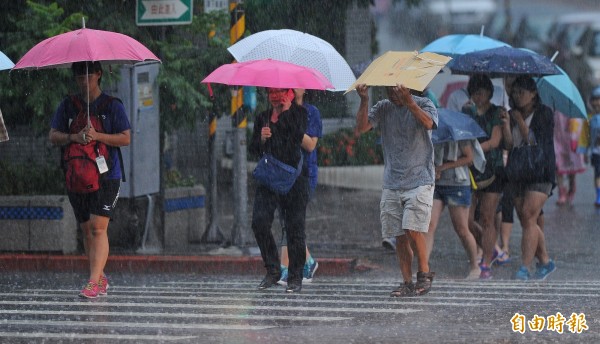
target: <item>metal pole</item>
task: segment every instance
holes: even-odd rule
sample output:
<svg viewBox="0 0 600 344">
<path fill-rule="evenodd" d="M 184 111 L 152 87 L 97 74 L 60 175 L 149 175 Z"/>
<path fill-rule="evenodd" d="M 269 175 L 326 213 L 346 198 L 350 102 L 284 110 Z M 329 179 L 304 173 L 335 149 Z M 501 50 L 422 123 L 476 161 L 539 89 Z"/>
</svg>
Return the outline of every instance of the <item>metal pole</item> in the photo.
<svg viewBox="0 0 600 344">
<path fill-rule="evenodd" d="M 210 208 L 209 217 L 209 225 L 201 239 L 201 242 L 210 243 L 224 243 L 226 240 L 219 226 L 218 201 L 217 178 L 217 161 L 216 146 L 215 142 L 216 138 L 217 120 L 217 114 L 212 110 L 209 116 L 209 159 L 210 163 L 209 178 L 210 191 L 209 194 L 209 204 Z"/>
<path fill-rule="evenodd" d="M 136 253 L 143 254 L 159 253 L 162 251 L 152 219 L 154 212 L 154 201 L 152 195 L 146 195 L 148 202 L 147 210 L 144 229 L 144 233 L 142 239 L 141 248 L 136 251 Z"/>
<path fill-rule="evenodd" d="M 247 202 L 248 198 L 247 193 L 247 144 L 246 139 L 247 119 L 243 110 L 243 91 L 241 87 L 234 87 L 232 94 L 231 110 L 232 118 L 232 125 L 235 127 L 233 141 L 233 165 L 234 221 L 231 238 L 233 245 L 240 246 L 247 244 L 248 240 L 248 217 Z M 231 17 L 230 44 L 236 43 L 242 36 L 245 30 L 245 17 L 241 0 L 230 0 L 229 7 Z"/>
<path fill-rule="evenodd" d="M 232 244 L 236 246 L 243 246 L 248 243 L 249 238 L 248 216 L 247 174 L 247 152 L 245 115 L 239 114 L 244 112 L 243 109 L 239 109 L 233 120 L 237 127 L 234 131 L 233 143 L 234 145 L 233 168 L 234 204 L 234 222 L 232 232 Z M 238 123 L 240 117 L 244 117 L 244 124 Z"/>
</svg>

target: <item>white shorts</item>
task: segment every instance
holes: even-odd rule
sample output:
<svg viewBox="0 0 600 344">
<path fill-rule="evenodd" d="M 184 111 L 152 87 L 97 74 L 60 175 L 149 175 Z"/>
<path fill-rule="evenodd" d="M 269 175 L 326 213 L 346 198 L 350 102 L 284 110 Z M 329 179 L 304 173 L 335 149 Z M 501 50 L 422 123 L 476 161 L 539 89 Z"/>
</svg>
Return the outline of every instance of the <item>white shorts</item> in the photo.
<svg viewBox="0 0 600 344">
<path fill-rule="evenodd" d="M 397 190 L 383 189 L 380 204 L 380 217 L 382 225 L 382 237 L 387 238 L 402 235 L 408 230 L 426 233 L 428 230 L 431 217 L 434 189 L 434 185 L 425 185 L 409 190 Z"/>
</svg>

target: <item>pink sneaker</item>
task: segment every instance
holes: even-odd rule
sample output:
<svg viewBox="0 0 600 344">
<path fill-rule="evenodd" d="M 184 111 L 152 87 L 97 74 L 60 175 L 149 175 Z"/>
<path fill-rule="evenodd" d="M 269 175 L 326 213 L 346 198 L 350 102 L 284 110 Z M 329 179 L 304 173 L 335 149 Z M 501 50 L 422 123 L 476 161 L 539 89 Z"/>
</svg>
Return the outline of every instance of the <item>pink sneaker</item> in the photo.
<svg viewBox="0 0 600 344">
<path fill-rule="evenodd" d="M 109 287 L 108 279 L 106 275 L 103 274 L 100 278 L 98 282 L 98 295 L 103 296 L 107 295 L 107 290 Z"/>
<path fill-rule="evenodd" d="M 79 295 L 80 297 L 87 298 L 96 298 L 98 297 L 99 289 L 98 284 L 90 280 L 86 285 L 81 291 Z"/>
</svg>

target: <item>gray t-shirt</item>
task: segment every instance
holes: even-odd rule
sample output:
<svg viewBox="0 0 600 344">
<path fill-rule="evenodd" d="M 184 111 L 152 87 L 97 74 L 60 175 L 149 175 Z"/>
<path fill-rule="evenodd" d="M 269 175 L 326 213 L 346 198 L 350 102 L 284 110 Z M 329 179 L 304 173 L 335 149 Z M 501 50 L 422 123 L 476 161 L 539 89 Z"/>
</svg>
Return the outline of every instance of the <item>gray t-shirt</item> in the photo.
<svg viewBox="0 0 600 344">
<path fill-rule="evenodd" d="M 431 139 L 431 130 L 427 130 L 406 107 L 397 106 L 387 99 L 384 99 L 375 104 L 369 111 L 369 123 L 380 131 L 384 155 L 384 165 L 383 188 L 395 190 L 407 190 L 426 185 L 433 185 L 435 181 L 433 146 Z M 437 128 L 438 116 L 436 108 L 428 98 L 412 96 L 419 107 L 429 114 Z"/>
<path fill-rule="evenodd" d="M 471 182 L 469 178 L 468 179 L 469 173 L 468 166 L 459 166 L 461 167 L 452 168 L 442 171 L 440 178 L 436 181 L 436 185 L 451 186 L 469 186 Z M 448 143 L 444 143 L 444 149 L 441 151 L 443 155 L 441 162 L 448 161 Z M 458 142 L 458 149 L 461 150 L 467 146 L 472 144 L 467 140 L 463 140 Z M 462 170 L 462 175 L 466 177 L 464 180 L 460 180 L 457 176 L 456 170 Z M 462 150 L 460 152 L 457 158 L 463 157 Z"/>
</svg>

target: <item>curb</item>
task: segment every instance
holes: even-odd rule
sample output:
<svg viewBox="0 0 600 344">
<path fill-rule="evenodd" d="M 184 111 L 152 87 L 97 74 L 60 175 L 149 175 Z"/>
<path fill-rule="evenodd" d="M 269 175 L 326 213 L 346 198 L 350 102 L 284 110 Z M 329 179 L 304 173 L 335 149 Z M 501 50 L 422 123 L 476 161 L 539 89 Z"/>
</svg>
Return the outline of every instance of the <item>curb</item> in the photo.
<svg viewBox="0 0 600 344">
<path fill-rule="evenodd" d="M 111 273 L 117 272 L 136 273 L 187 273 L 210 274 L 264 274 L 264 266 L 261 257 L 200 256 L 158 256 L 154 255 L 132 256 L 115 255 L 108 258 L 106 270 Z M 39 272 L 86 272 L 89 268 L 87 258 L 82 255 L 21 254 L 0 254 L 0 272 L 16 272 L 20 271 Z M 334 276 L 341 276 L 348 275 L 356 271 L 362 271 L 362 269 L 355 269 L 357 265 L 356 259 L 348 258 L 318 258 L 319 268 L 319 275 Z"/>
</svg>

